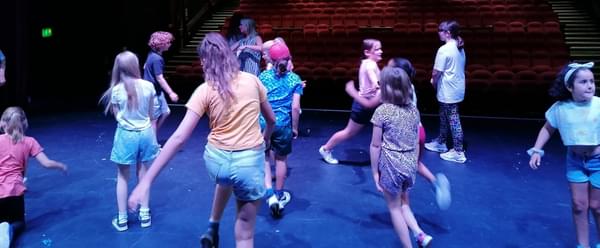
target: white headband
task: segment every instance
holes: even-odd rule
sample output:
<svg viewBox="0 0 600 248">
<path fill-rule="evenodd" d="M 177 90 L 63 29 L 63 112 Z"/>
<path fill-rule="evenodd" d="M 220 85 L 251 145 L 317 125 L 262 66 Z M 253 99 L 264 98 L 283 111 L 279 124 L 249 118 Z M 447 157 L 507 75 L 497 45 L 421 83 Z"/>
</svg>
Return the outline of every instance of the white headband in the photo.
<svg viewBox="0 0 600 248">
<path fill-rule="evenodd" d="M 577 69 L 581 68 L 585 68 L 590 69 L 594 66 L 594 62 L 587 62 L 589 63 L 582 64 L 576 63 L 572 63 L 568 65 L 569 69 L 565 75 L 564 78 L 564 82 L 565 86 L 569 85 L 567 83 L 568 80 Z"/>
</svg>

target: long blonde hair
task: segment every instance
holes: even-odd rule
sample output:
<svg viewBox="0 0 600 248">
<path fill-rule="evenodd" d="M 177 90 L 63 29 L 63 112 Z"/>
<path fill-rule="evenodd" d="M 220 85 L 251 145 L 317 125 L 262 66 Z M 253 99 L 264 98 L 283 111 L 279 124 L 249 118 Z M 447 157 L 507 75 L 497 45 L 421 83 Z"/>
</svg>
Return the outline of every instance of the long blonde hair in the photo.
<svg viewBox="0 0 600 248">
<path fill-rule="evenodd" d="M 236 78 L 239 73 L 239 64 L 236 57 L 221 34 L 215 32 L 207 33 L 200 46 L 197 48 L 197 52 L 202 62 L 205 81 L 212 87 L 217 90 L 219 94 L 227 104 L 235 98 L 231 87 L 231 82 Z"/>
<path fill-rule="evenodd" d="M 11 139 L 14 145 L 23 138 L 24 134 L 28 127 L 28 122 L 25 113 L 22 108 L 18 107 L 8 107 L 3 113 L 0 120 L 0 130 L 11 136 Z"/>
<path fill-rule="evenodd" d="M 381 72 L 381 92 L 382 102 L 394 104 L 400 106 L 406 106 L 412 103 L 412 99 L 413 91 L 410 79 L 407 73 L 403 69 L 395 67 L 385 66 Z"/>
<path fill-rule="evenodd" d="M 138 99 L 135 84 L 135 80 L 140 79 L 141 77 L 138 58 L 135 54 L 129 51 L 125 51 L 118 54 L 115 59 L 112 71 L 110 86 L 108 90 L 104 92 L 103 96 L 101 97 L 100 102 L 106 105 L 104 112 L 107 113 L 112 110 L 110 102 L 112 90 L 118 83 L 123 83 L 127 94 L 127 110 L 133 110 L 138 108 Z"/>
</svg>

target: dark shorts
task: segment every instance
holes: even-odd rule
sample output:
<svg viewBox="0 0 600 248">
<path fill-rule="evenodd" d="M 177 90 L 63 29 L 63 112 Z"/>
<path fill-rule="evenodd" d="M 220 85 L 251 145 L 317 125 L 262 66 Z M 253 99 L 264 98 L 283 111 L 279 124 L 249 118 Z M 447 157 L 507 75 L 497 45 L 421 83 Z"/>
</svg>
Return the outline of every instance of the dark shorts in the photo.
<svg viewBox="0 0 600 248">
<path fill-rule="evenodd" d="M 25 222 L 25 212 L 24 199 L 24 195 L 20 196 L 13 196 L 4 198 L 0 198 L 0 223 L 3 222 L 13 223 L 16 222 Z"/>
<path fill-rule="evenodd" d="M 285 156 L 289 155 L 292 151 L 292 128 L 289 126 L 276 126 L 274 131 L 271 137 L 271 143 L 270 150 L 273 150 L 277 155 L 281 156 Z"/>
<path fill-rule="evenodd" d="M 352 106 L 350 119 L 359 124 L 365 125 L 369 124 L 374 113 L 375 109 L 372 109 L 366 108 L 361 105 L 357 102 L 353 100 Z"/>
</svg>

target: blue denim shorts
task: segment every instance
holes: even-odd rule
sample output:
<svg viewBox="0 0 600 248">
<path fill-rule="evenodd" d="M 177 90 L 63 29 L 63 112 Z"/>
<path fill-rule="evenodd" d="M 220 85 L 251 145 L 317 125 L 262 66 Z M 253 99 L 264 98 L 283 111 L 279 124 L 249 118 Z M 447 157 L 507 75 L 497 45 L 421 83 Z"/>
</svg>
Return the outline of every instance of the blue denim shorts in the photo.
<svg viewBox="0 0 600 248">
<path fill-rule="evenodd" d="M 159 152 L 159 148 L 153 128 L 150 127 L 140 131 L 131 131 L 118 127 L 116 130 L 110 160 L 118 164 L 127 165 L 135 165 L 139 162 L 145 163 L 150 162 L 156 158 Z"/>
<path fill-rule="evenodd" d="M 171 111 L 166 100 L 164 91 L 160 96 L 157 95 L 154 101 L 154 105 L 153 107 L 154 111 L 152 120 L 153 119 L 154 120 L 158 119 L 161 115 L 165 114 L 169 114 Z"/>
<path fill-rule="evenodd" d="M 264 173 L 265 153 L 264 145 L 251 149 L 236 151 L 221 150 L 207 143 L 204 153 L 204 158 L 207 170 L 209 175 L 216 183 L 233 187 L 233 191 L 237 199 L 243 201 L 254 201 L 262 198 L 265 193 Z"/>
<path fill-rule="evenodd" d="M 572 152 L 568 151 L 566 161 L 566 172 L 567 180 L 572 183 L 580 183 L 589 182 L 594 187 L 600 189 L 600 154 L 591 156 L 586 156 L 578 155 Z"/>
</svg>

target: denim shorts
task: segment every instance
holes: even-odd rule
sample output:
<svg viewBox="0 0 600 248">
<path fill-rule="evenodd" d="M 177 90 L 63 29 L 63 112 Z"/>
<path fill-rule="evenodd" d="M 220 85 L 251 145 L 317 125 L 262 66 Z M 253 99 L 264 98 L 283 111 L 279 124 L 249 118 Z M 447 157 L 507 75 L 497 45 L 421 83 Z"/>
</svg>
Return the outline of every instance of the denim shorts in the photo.
<svg viewBox="0 0 600 248">
<path fill-rule="evenodd" d="M 264 169 L 265 158 L 264 145 L 251 149 L 236 151 L 221 150 L 207 143 L 204 153 L 204 159 L 209 176 L 218 184 L 232 186 L 234 194 L 238 200 L 245 201 L 254 201 L 262 198 L 265 194 Z"/>
<path fill-rule="evenodd" d="M 271 144 L 270 149 L 274 151 L 277 155 L 281 156 L 285 156 L 289 155 L 292 151 L 292 128 L 289 126 L 276 126 L 274 131 L 271 137 Z"/>
<path fill-rule="evenodd" d="M 145 163 L 150 162 L 156 158 L 159 152 L 159 148 L 153 128 L 150 127 L 139 131 L 131 131 L 118 127 L 116 130 L 110 160 L 118 164 L 127 165 L 135 165 L 139 162 Z"/>
<path fill-rule="evenodd" d="M 586 156 L 578 155 L 568 150 L 566 161 L 566 172 L 567 180 L 572 183 L 580 183 L 589 182 L 594 187 L 600 189 L 600 154 L 591 156 Z"/>
<path fill-rule="evenodd" d="M 169 114 L 171 111 L 166 100 L 164 91 L 162 94 L 156 96 L 156 97 L 154 101 L 154 107 L 153 105 L 154 111 L 152 120 L 153 119 L 154 120 L 158 119 L 161 115 L 165 114 Z"/>
<path fill-rule="evenodd" d="M 374 113 L 375 109 L 371 109 L 364 107 L 357 102 L 353 100 L 352 106 L 350 119 L 357 123 L 362 125 L 366 125 L 369 124 Z"/>
</svg>

